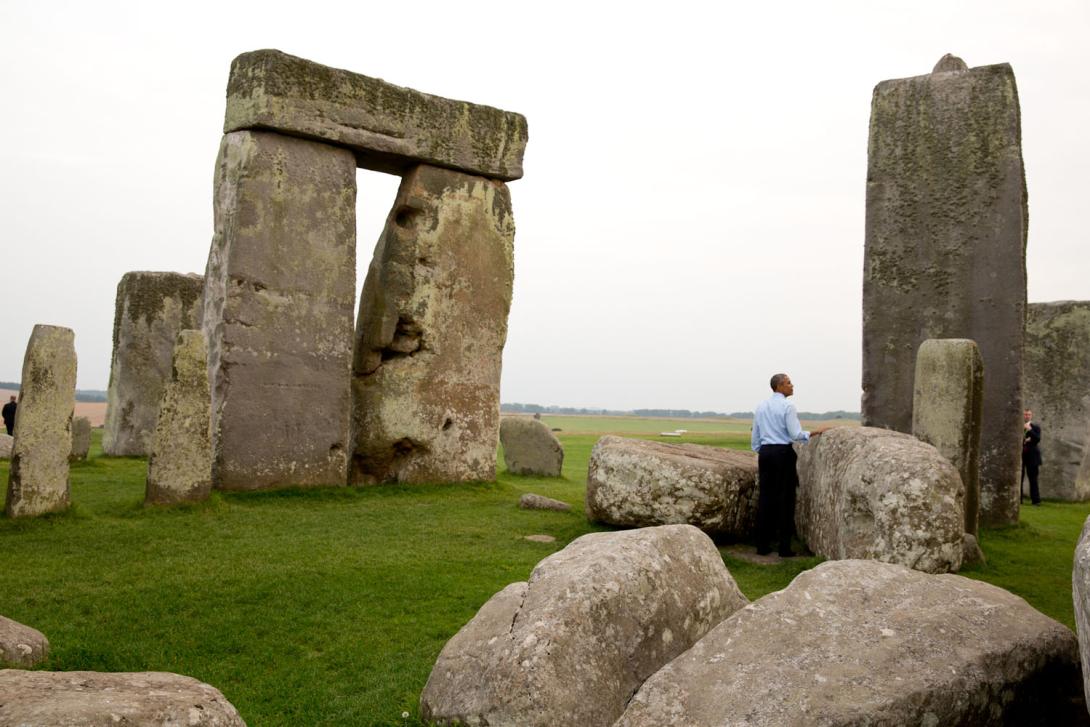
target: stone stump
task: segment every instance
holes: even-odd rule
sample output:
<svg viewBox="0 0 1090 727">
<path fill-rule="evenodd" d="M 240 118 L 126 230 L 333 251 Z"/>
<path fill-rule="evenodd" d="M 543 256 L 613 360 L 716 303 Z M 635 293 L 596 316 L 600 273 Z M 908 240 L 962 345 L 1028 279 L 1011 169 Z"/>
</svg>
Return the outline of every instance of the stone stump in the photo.
<svg viewBox="0 0 1090 727">
<path fill-rule="evenodd" d="M 987 525 L 1010 524 L 1018 520 L 1022 393 L 1022 347 L 1026 291 L 1025 254 L 1028 215 L 1020 136 L 1020 112 L 1013 70 L 1006 64 L 968 68 L 958 59 L 949 56 L 930 75 L 880 82 L 874 90 L 869 133 L 863 304 L 862 424 L 911 432 L 915 353 L 924 339 L 963 338 L 976 340 L 987 375 L 984 385 L 980 461 L 980 520 Z"/>
<path fill-rule="evenodd" d="M 10 468 L 5 510 L 9 517 L 34 516 L 66 509 L 69 504 L 69 456 L 72 446 L 72 421 L 75 399 L 76 369 L 77 365 L 72 329 L 40 324 L 34 327 L 28 343 L 23 364 L 18 413 L 15 424 L 13 452 Z"/>
<path fill-rule="evenodd" d="M 984 372 L 976 343 L 966 339 L 929 339 L 921 344 L 917 355 L 914 389 L 912 434 L 919 439 L 932 445 L 958 469 L 964 489 L 965 532 L 976 536 L 978 528 L 979 474 L 979 452 Z"/>
<path fill-rule="evenodd" d="M 43 662 L 47 658 L 49 650 L 49 643 L 47 638 L 37 630 L 0 615 L 0 668 L 32 668 Z"/>
<path fill-rule="evenodd" d="M 512 290 L 514 226 L 508 189 L 503 183 L 421 164 L 405 176 L 375 252 L 361 294 L 354 357 L 355 482 L 398 482 L 494 480 L 498 439 L 500 371 Z"/>
<path fill-rule="evenodd" d="M 505 467 L 513 474 L 552 477 L 561 477 L 564 454 L 563 448 L 558 439 L 545 424 L 532 418 L 507 416 L 500 419 L 500 441 L 503 447 Z"/>
<path fill-rule="evenodd" d="M 159 402 L 164 385 L 170 378 L 172 353 L 175 339 L 181 330 L 200 327 L 203 278 L 198 275 L 167 272 L 129 272 L 123 276 L 117 287 L 113 333 L 113 350 L 102 446 L 104 454 L 119 456 L 148 456 Z"/>
<path fill-rule="evenodd" d="M 72 423 L 72 436 L 71 451 L 69 457 L 69 461 L 86 461 L 89 451 L 91 440 L 91 421 L 86 417 L 74 417 Z"/>
<path fill-rule="evenodd" d="M 14 442 L 14 437 L 0 432 L 0 459 L 10 459 L 12 453 Z"/>
<path fill-rule="evenodd" d="M 214 193 L 215 229 L 206 271 L 203 326 L 208 339 L 212 409 L 213 481 L 217 489 L 250 490 L 285 486 L 346 485 L 349 453 L 350 381 L 355 265 L 355 160 L 348 150 L 273 133 L 241 131 L 223 137 L 217 162 Z"/>
<path fill-rule="evenodd" d="M 212 460 L 210 434 L 210 395 L 207 366 L 207 343 L 202 331 L 186 330 L 179 334 L 173 356 L 172 377 L 166 386 L 160 406 L 148 465 L 145 504 L 169 504 L 207 500 L 212 484 Z"/>
<path fill-rule="evenodd" d="M 1042 459 L 1039 475 L 1041 497 L 1071 501 L 1084 501 L 1090 499 L 1090 360 L 1090 301 L 1060 301 L 1045 303 L 1033 303 L 1028 305 L 1025 344 L 1025 407 L 1034 411 L 1034 420 L 1042 425 L 1042 439 L 1039 445 Z"/>
</svg>

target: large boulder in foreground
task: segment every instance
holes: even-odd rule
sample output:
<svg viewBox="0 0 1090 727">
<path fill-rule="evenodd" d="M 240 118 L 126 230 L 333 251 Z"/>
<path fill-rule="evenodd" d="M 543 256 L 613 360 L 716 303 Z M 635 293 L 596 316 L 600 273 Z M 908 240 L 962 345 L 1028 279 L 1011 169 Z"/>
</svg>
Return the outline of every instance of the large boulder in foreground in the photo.
<svg viewBox="0 0 1090 727">
<path fill-rule="evenodd" d="M 421 695 L 421 718 L 444 724 L 506 726 L 611 725 L 642 681 L 747 602 L 736 586 L 712 541 L 695 527 L 676 525 L 623 532 L 587 534 L 538 564 L 527 582 L 513 583 L 498 593 L 444 647 Z"/>
<path fill-rule="evenodd" d="M 513 474 L 555 477 L 561 476 L 564 454 L 562 446 L 549 427 L 539 420 L 527 417 L 506 416 L 501 418 L 499 434 L 503 450 L 506 469 Z"/>
<path fill-rule="evenodd" d="M 744 537 L 751 534 L 755 525 L 757 505 L 757 458 L 753 453 L 693 444 L 670 444 L 606 436 L 598 440 L 591 453 L 586 492 L 586 511 L 589 519 L 615 525 L 640 527 L 652 525 L 687 523 L 706 531 Z"/>
<path fill-rule="evenodd" d="M 1088 718 L 1080 692 L 1077 642 L 1069 629 L 1030 607 L 1024 600 L 995 586 L 954 575 L 927 575 L 900 566 L 869 561 L 835 561 L 802 573 L 784 590 L 770 594 L 739 611 L 644 683 L 615 727 L 679 725 L 690 727 L 813 725 L 1083 725 Z"/>
<path fill-rule="evenodd" d="M 0 667 L 8 667 L 31 668 L 45 660 L 49 651 L 49 641 L 41 632 L 0 615 Z"/>
<path fill-rule="evenodd" d="M 128 673 L 70 672 L 54 672 L 2 670 L 0 674 L 0 726 L 39 727 L 113 727 L 118 724 L 128 727 L 245 727 L 244 720 L 218 689 L 189 677 L 163 672 Z"/>
<path fill-rule="evenodd" d="M 1090 517 L 1085 522 L 1074 554 L 1073 581 L 1073 599 L 1086 701 L 1090 704 Z"/>
<path fill-rule="evenodd" d="M 815 554 L 831 559 L 863 558 L 895 563 L 931 573 L 957 571 L 962 563 L 964 520 L 964 492 L 958 470 L 932 446 L 902 433 L 869 427 L 833 428 L 799 449 L 798 471 L 800 483 L 795 519 L 800 536 Z"/>
</svg>

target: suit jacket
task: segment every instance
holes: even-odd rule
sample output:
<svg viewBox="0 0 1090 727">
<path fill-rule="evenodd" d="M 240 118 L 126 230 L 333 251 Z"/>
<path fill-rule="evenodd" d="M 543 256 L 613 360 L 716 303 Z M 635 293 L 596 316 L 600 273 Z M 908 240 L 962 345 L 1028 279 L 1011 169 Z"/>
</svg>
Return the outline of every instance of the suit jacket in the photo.
<svg viewBox="0 0 1090 727">
<path fill-rule="evenodd" d="M 1024 432 L 1023 448 L 1022 455 L 1023 463 L 1040 466 L 1042 462 L 1042 458 L 1038 446 L 1041 439 L 1041 428 L 1038 424 L 1031 422 L 1029 430 Z"/>
</svg>

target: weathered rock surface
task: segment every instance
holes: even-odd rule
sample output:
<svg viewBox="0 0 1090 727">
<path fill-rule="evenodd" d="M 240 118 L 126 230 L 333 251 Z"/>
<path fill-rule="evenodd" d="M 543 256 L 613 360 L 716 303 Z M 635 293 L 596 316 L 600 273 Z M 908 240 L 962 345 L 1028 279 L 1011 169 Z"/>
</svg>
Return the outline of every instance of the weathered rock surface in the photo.
<svg viewBox="0 0 1090 727">
<path fill-rule="evenodd" d="M 508 471 L 515 474 L 554 477 L 561 476 L 564 453 L 562 446 L 557 438 L 543 422 L 526 417 L 513 417 L 507 416 L 500 419 L 500 441 L 503 447 L 505 465 Z"/>
<path fill-rule="evenodd" d="M 200 275 L 167 272 L 129 272 L 123 276 L 117 287 L 113 333 L 113 350 L 102 446 L 104 454 L 119 456 L 148 456 L 160 398 L 171 373 L 171 357 L 175 340 L 180 330 L 200 327 L 201 301 L 204 282 Z"/>
<path fill-rule="evenodd" d="M 964 537 L 963 487 L 956 469 L 934 447 L 902 433 L 867 427 L 833 428 L 798 449 L 799 488 L 795 519 L 799 535 L 815 554 L 832 559 L 864 558 L 894 563 L 932 573 L 957 571 L 961 564 Z"/>
<path fill-rule="evenodd" d="M 641 682 L 727 616 L 746 604 L 711 540 L 695 528 L 683 525 L 584 535 L 537 565 L 527 583 L 513 583 L 498 593 L 444 647 L 421 695 L 421 716 L 426 720 L 493 726 L 610 725 L 622 713 L 625 703 Z"/>
<path fill-rule="evenodd" d="M 227 92 L 225 133 L 246 129 L 270 129 L 345 146 L 354 150 L 361 167 L 399 174 L 420 162 L 501 180 L 512 180 L 522 177 L 522 161 L 528 137 L 526 120 L 522 115 L 485 106 L 433 96 L 345 70 L 332 68 L 274 50 L 259 50 L 240 55 L 233 61 Z"/>
<path fill-rule="evenodd" d="M 641 527 L 651 525 L 687 523 L 706 531 L 741 537 L 750 536 L 755 526 L 758 490 L 756 485 L 757 457 L 752 453 L 693 444 L 668 444 L 609 436 L 598 439 L 592 451 L 589 465 L 585 505 L 589 520 L 617 525 Z"/>
<path fill-rule="evenodd" d="M 1090 301 L 1061 301 L 1028 304 L 1025 343 L 1025 407 L 1034 411 L 1034 419 L 1042 425 L 1042 437 L 1039 447 L 1042 457 L 1039 479 L 1041 497 L 1073 501 L 1090 500 L 1090 365 Z"/>
<path fill-rule="evenodd" d="M 145 502 L 149 504 L 169 504 L 204 500 L 209 496 L 212 484 L 212 456 L 210 434 L 210 395 L 207 365 L 207 344 L 203 331 L 187 330 L 179 334 L 173 355 L 172 376 L 165 388 L 160 406 L 148 464 Z"/>
<path fill-rule="evenodd" d="M 957 468 L 964 486 L 965 531 L 975 536 L 978 530 L 979 484 L 979 459 L 984 371 L 976 343 L 966 339 L 930 339 L 921 343 L 917 356 L 915 373 L 912 434 L 922 441 L 932 445 Z"/>
<path fill-rule="evenodd" d="M 27 345 L 22 371 L 20 397 L 14 431 L 14 440 L 7 492 L 5 511 L 9 517 L 33 516 L 66 509 L 69 504 L 69 456 L 72 445 L 72 420 L 74 409 L 77 366 L 73 331 L 69 328 L 36 324 Z"/>
<path fill-rule="evenodd" d="M 355 480 L 359 482 L 395 481 L 408 482 L 494 480 L 499 422 L 499 383 L 513 280 L 513 219 L 508 188 L 504 184 L 435 167 L 419 166 L 405 176 L 375 252 L 361 295 L 354 357 Z"/>
<path fill-rule="evenodd" d="M 37 630 L 0 615 L 0 667 L 32 668 L 46 659 L 49 651 L 49 643 L 46 637 Z"/>
<path fill-rule="evenodd" d="M 523 509 L 551 510 L 558 511 L 571 511 L 571 505 L 565 502 L 532 493 L 525 493 L 520 498 L 519 503 L 519 507 Z"/>
<path fill-rule="evenodd" d="M 1074 553 L 1073 578 L 1073 600 L 1083 679 L 1084 697 L 1090 705 L 1090 518 L 1086 519 Z"/>
<path fill-rule="evenodd" d="M 88 455 L 91 439 L 91 421 L 86 417 L 74 417 L 72 423 L 72 432 L 71 451 L 69 457 L 69 461 L 85 461 Z"/>
<path fill-rule="evenodd" d="M 14 441 L 14 437 L 9 435 L 0 433 L 0 459 L 10 459 L 13 449 Z"/>
<path fill-rule="evenodd" d="M 242 717 L 218 689 L 186 676 L 160 672 L 124 673 L 105 673 L 84 671 L 58 672 L 0 670 L 0 727 L 113 727 L 121 725 L 129 727 L 246 727 Z"/>
<path fill-rule="evenodd" d="M 965 338 L 977 341 L 985 370 L 980 466 L 980 520 L 985 524 L 1009 524 L 1018 520 L 1022 392 L 1022 345 L 1026 291 L 1025 255 L 1028 215 L 1020 136 L 1020 113 L 1014 73 L 1007 63 L 962 70 L 941 61 L 934 74 L 881 82 L 874 90 L 870 122 L 864 274 L 862 424 L 911 432 L 915 354 L 922 341 L 932 338 Z"/>
<path fill-rule="evenodd" d="M 698 643 L 648 679 L 634 697 L 616 727 L 683 725 L 689 727 L 815 725 L 1005 725 L 1084 724 L 1088 715 L 1080 697 L 1077 643 L 1070 630 L 1030 607 L 1024 600 L 992 585 L 953 575 L 925 575 L 899 566 L 868 561 L 827 562 L 799 575 L 786 589 L 765 596 L 722 622 Z"/>
<path fill-rule="evenodd" d="M 967 532 L 963 536 L 962 561 L 962 567 L 977 564 L 986 565 L 986 559 L 976 537 L 972 534 Z"/>
<path fill-rule="evenodd" d="M 208 341 L 212 402 L 213 486 L 234 491 L 277 487 L 347 484 L 351 400 L 350 375 L 355 275 L 355 161 L 348 150 L 276 134 L 243 131 L 227 134 L 221 142 L 215 182 L 215 228 L 206 275 L 204 326 Z"/>
</svg>

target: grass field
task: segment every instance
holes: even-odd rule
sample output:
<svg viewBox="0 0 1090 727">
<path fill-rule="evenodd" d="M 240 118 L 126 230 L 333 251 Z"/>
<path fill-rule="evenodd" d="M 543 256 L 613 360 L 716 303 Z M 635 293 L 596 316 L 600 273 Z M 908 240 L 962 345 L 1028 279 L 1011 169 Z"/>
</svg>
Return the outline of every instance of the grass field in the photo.
<svg viewBox="0 0 1090 727">
<path fill-rule="evenodd" d="M 251 725 L 415 725 L 419 693 L 441 647 L 492 594 L 510 582 L 525 579 L 538 561 L 583 533 L 601 529 L 586 522 L 582 502 L 589 451 L 601 431 L 641 434 L 684 428 L 692 432 L 681 439 L 745 449 L 749 434 L 728 423 L 698 430 L 695 421 L 546 416 L 545 423 L 558 428 L 567 455 L 562 479 L 519 478 L 501 471 L 497 483 L 462 486 L 388 486 L 238 494 L 217 493 L 203 505 L 151 510 L 141 506 L 146 463 L 140 458 L 101 458 L 96 430 L 91 461 L 72 466 L 73 510 L 61 515 L 18 521 L 0 519 L 0 613 L 42 630 L 52 641 L 48 670 L 165 671 L 185 673 L 219 687 Z M 1073 548 L 1090 505 L 1049 504 L 1027 509 L 1019 527 L 981 533 L 989 565 L 965 573 L 1013 590 L 1053 617 L 1073 627 L 1070 581 Z M 733 576 L 750 599 L 783 587 L 799 572 L 820 562 L 815 557 L 760 567 L 724 556 Z M 518 495 L 532 491 L 572 503 L 571 513 L 518 510 Z M 523 536 L 540 533 L 556 536 L 552 544 L 528 542 Z M 0 469 L 6 484 L 7 462 Z"/>
</svg>

